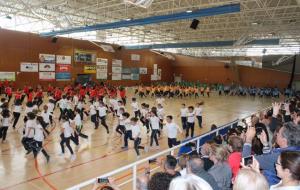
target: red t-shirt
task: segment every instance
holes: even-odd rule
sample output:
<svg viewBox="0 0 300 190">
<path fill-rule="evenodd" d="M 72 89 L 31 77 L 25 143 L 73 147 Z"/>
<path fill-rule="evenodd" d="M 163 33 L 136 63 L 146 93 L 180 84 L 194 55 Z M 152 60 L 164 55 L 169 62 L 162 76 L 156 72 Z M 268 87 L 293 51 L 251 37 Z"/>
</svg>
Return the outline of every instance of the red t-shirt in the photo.
<svg viewBox="0 0 300 190">
<path fill-rule="evenodd" d="M 125 98 L 126 96 L 126 91 L 124 90 L 123 90 L 119 91 L 119 93 L 121 98 Z"/>
<path fill-rule="evenodd" d="M 33 93 L 31 91 L 28 96 L 28 102 L 32 102 L 33 100 Z"/>
<path fill-rule="evenodd" d="M 5 93 L 9 96 L 13 95 L 12 94 L 12 89 L 9 87 L 8 86 L 5 90 Z"/>
<path fill-rule="evenodd" d="M 240 165 L 242 157 L 242 156 L 241 152 L 234 152 L 230 154 L 228 158 L 228 162 L 232 171 L 232 177 L 234 180 L 237 175 L 240 169 Z"/>
<path fill-rule="evenodd" d="M 19 91 L 18 90 L 15 94 L 15 99 L 17 100 L 21 99 L 22 93 Z"/>
</svg>

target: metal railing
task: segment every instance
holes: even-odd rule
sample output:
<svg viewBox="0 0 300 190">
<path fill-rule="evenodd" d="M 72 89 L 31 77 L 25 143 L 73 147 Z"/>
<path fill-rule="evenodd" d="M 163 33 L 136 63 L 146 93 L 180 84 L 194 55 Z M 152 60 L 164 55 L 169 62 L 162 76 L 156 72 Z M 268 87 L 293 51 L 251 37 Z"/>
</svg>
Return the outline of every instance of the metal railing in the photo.
<svg viewBox="0 0 300 190">
<path fill-rule="evenodd" d="M 173 156 L 175 150 L 180 148 L 190 143 L 196 142 L 196 151 L 199 152 L 200 147 L 208 140 L 212 139 L 215 135 L 225 135 L 228 131 L 229 129 L 237 127 L 238 122 L 242 119 L 237 119 L 220 127 L 214 130 L 193 138 L 171 148 L 167 149 L 155 154 L 125 166 L 119 168 L 107 173 L 101 175 L 92 179 L 83 182 L 79 184 L 69 188 L 66 190 L 79 190 L 82 188 L 95 183 L 98 178 L 103 178 L 112 176 L 125 171 L 132 170 L 132 178 L 118 185 L 122 186 L 132 181 L 132 190 L 136 190 L 137 170 L 138 166 L 148 161 L 164 155 L 167 154 L 171 153 Z M 256 114 L 265 110 L 270 109 L 270 107 L 268 107 L 245 117 L 243 119 L 248 119 L 254 114 Z"/>
</svg>

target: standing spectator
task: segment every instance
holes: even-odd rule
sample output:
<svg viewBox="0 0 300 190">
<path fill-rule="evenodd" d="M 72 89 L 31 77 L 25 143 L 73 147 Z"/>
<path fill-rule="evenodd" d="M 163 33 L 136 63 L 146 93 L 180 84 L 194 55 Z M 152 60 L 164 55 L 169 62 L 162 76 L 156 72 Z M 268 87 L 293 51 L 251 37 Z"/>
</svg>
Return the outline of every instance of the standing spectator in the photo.
<svg viewBox="0 0 300 190">
<path fill-rule="evenodd" d="M 214 166 L 211 167 L 208 172 L 212 175 L 218 184 L 218 187 L 223 190 L 230 190 L 231 185 L 231 181 L 232 175 L 231 169 L 227 162 L 227 159 L 229 154 L 227 148 L 222 145 L 213 145 L 211 146 L 210 159 L 214 162 Z"/>
<path fill-rule="evenodd" d="M 196 176 L 192 174 L 189 174 L 183 177 L 178 177 L 172 180 L 170 186 L 169 190 L 213 190 L 209 184 L 205 181 L 199 177 Z"/>
<path fill-rule="evenodd" d="M 232 172 L 232 178 L 235 179 L 240 169 L 240 164 L 242 156 L 242 152 L 241 154 L 243 147 L 243 141 L 240 137 L 236 136 L 231 136 L 228 141 L 230 152 L 231 152 L 228 158 L 228 162 Z"/>
<path fill-rule="evenodd" d="M 279 130 L 278 134 L 276 136 L 276 142 L 279 147 L 271 150 L 270 153 L 266 154 L 260 155 L 255 156 L 259 163 L 264 175 L 267 179 L 270 185 L 273 185 L 279 183 L 279 179 L 276 175 L 275 166 L 275 164 L 281 152 L 288 151 L 300 151 L 300 126 L 289 122 L 290 123 L 285 123 Z M 254 127 L 249 127 L 246 134 L 246 140 L 243 149 L 242 157 L 247 157 L 251 155 L 251 152 L 252 140 L 256 134 L 256 131 Z M 267 139 L 265 138 L 261 138 L 262 144 L 267 145 L 268 145 Z"/>
<path fill-rule="evenodd" d="M 149 181 L 148 186 L 148 190 L 169 190 L 170 183 L 174 176 L 171 175 L 171 174 L 163 172 L 158 172 L 154 174 L 153 174 L 150 180 Z"/>
<path fill-rule="evenodd" d="M 207 182 L 214 190 L 219 190 L 218 184 L 217 183 L 213 176 L 206 171 L 204 169 L 204 163 L 202 159 L 199 156 L 195 155 L 196 156 L 192 156 L 187 163 L 187 173 L 189 174 L 193 174 L 201 178 Z"/>
</svg>

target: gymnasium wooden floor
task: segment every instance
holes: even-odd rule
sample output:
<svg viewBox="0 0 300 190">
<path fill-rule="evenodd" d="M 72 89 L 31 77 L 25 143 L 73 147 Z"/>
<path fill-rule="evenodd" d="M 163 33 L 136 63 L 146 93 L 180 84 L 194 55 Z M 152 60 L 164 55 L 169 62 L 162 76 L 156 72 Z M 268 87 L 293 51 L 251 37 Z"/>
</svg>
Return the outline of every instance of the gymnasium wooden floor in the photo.
<svg viewBox="0 0 300 190">
<path fill-rule="evenodd" d="M 85 119 L 83 132 L 90 137 L 88 141 L 81 141 L 82 144 L 77 153 L 77 159 L 73 162 L 69 161 L 70 156 L 67 149 L 65 157 L 57 156 L 60 152 L 59 139 L 59 125 L 58 121 L 52 132 L 45 142 L 46 148 L 51 157 L 50 163 L 47 164 L 42 154 L 39 155 L 36 163 L 32 154 L 25 157 L 25 151 L 20 142 L 23 123 L 22 118 L 19 122 L 19 128 L 16 132 L 10 128 L 8 134 L 6 144 L 0 144 L 1 149 L 0 164 L 0 189 L 31 190 L 64 189 L 112 170 L 136 161 L 136 156 L 134 151 L 132 142 L 129 143 L 130 149 L 126 151 L 121 150 L 122 142 L 120 138 L 117 138 L 115 132 L 107 135 L 102 127 L 95 131 L 89 119 Z M 210 125 L 214 123 L 219 126 L 234 120 L 238 118 L 242 118 L 265 107 L 270 106 L 272 100 L 268 98 L 232 97 L 219 96 L 213 94 L 210 98 L 206 97 L 198 99 L 191 98 L 181 99 L 166 99 L 165 113 L 177 116 L 182 102 L 188 105 L 194 105 L 202 99 L 205 103 L 203 107 L 204 125 L 204 129 L 200 130 L 196 124 L 196 135 L 209 131 Z M 116 125 L 116 122 L 110 114 L 108 118 L 111 133 Z M 117 184 L 127 179 L 129 171 L 118 176 Z M 154 103 L 154 99 L 149 98 L 145 99 L 138 99 L 139 103 L 145 102 L 150 103 L 151 107 Z M 160 140 L 161 150 L 167 148 L 167 143 L 165 137 Z M 159 151 L 160 150 L 152 150 L 147 153 L 141 152 L 141 158 L 143 158 Z M 127 95 L 132 98 L 133 94 L 130 89 Z M 144 135 L 143 142 L 148 144 L 146 135 Z M 180 118 L 175 117 L 176 122 L 180 125 Z M 128 185 L 123 189 L 132 189 Z M 127 106 L 130 113 L 131 109 Z M 130 106 L 130 98 L 128 99 L 128 100 Z M 58 115 L 58 111 L 54 114 Z"/>
</svg>

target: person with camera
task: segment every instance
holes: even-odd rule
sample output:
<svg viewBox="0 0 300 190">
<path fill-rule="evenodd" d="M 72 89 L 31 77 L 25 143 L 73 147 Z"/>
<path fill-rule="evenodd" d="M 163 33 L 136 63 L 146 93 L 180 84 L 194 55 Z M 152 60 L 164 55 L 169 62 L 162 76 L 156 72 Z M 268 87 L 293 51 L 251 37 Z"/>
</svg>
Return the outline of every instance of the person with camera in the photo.
<svg viewBox="0 0 300 190">
<path fill-rule="evenodd" d="M 279 126 L 280 128 L 276 138 L 276 142 L 279 148 L 274 148 L 270 150 L 268 154 L 256 155 L 255 157 L 259 163 L 264 175 L 267 179 L 270 185 L 278 184 L 279 179 L 276 175 L 275 164 L 281 152 L 288 151 L 300 151 L 300 126 L 290 122 Z M 255 127 L 248 127 L 246 134 L 245 142 L 243 148 L 242 157 L 247 157 L 251 156 L 251 152 L 252 142 L 253 138 L 257 135 Z M 266 135 L 262 132 L 259 139 L 264 146 L 268 146 L 268 141 Z"/>
</svg>

